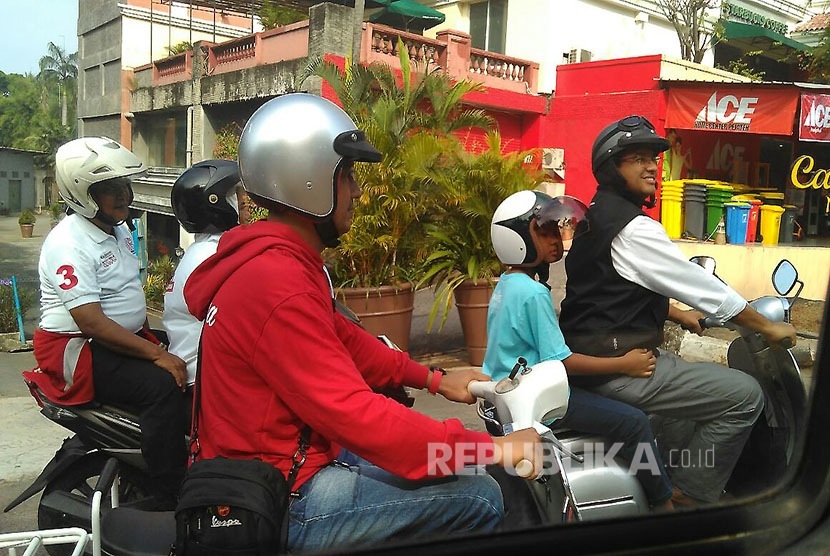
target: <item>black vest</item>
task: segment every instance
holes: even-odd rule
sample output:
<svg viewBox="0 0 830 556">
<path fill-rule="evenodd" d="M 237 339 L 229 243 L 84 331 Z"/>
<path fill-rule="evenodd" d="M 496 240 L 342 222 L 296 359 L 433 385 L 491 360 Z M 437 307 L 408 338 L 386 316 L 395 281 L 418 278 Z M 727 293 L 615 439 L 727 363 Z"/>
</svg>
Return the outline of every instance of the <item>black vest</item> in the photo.
<svg viewBox="0 0 830 556">
<path fill-rule="evenodd" d="M 611 243 L 621 230 L 638 215 L 645 215 L 640 208 L 614 191 L 600 188 L 595 195 L 587 215 L 588 230 L 575 239 L 565 261 L 567 274 L 566 295 L 561 305 L 560 324 L 568 345 L 573 352 L 597 356 L 619 356 L 636 347 L 655 348 L 663 341 L 663 328 L 668 312 L 668 299 L 621 277 L 614 269 L 611 257 Z M 590 384 L 611 379 L 611 375 L 604 377 L 572 376 L 575 383 Z"/>
</svg>

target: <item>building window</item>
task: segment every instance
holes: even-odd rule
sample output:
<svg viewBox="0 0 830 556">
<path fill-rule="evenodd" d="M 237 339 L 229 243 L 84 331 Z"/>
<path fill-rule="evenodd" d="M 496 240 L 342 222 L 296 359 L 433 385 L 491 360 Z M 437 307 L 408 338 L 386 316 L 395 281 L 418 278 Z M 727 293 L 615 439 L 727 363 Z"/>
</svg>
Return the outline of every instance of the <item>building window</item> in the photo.
<svg viewBox="0 0 830 556">
<path fill-rule="evenodd" d="M 149 166 L 162 167 L 186 167 L 186 144 L 187 136 L 185 112 L 174 112 L 162 117 L 149 118 L 136 121 L 136 130 L 146 141 L 148 152 L 146 161 Z"/>
<path fill-rule="evenodd" d="M 471 43 L 473 48 L 504 54 L 505 50 L 507 15 L 507 0 L 488 0 L 470 5 L 470 27 Z"/>
</svg>

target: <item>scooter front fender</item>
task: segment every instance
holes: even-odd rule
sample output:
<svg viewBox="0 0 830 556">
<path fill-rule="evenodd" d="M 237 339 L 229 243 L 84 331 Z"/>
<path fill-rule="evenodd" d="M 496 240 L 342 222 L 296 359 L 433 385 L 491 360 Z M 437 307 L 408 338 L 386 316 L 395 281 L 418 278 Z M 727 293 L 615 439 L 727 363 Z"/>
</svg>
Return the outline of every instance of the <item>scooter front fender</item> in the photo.
<svg viewBox="0 0 830 556">
<path fill-rule="evenodd" d="M 64 440 L 61 446 L 57 451 L 52 459 L 44 468 L 32 484 L 4 508 L 4 512 L 8 512 L 23 502 L 44 489 L 49 482 L 62 473 L 74 463 L 86 455 L 91 451 L 78 436 L 74 436 Z"/>
</svg>

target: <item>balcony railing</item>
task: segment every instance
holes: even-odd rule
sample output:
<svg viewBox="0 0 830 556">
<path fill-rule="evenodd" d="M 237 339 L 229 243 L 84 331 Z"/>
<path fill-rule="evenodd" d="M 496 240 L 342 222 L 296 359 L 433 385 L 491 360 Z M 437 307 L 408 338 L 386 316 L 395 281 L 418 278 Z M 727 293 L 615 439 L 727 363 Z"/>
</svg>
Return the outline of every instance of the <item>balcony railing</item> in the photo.
<svg viewBox="0 0 830 556">
<path fill-rule="evenodd" d="M 364 22 L 360 61 L 364 63 L 380 61 L 396 68 L 400 67 L 398 55 L 398 40 L 401 40 L 412 61 L 439 67 L 455 79 L 467 79 L 493 88 L 523 93 L 536 93 L 539 69 L 538 63 L 472 48 L 469 35 L 455 31 L 442 31 L 433 39 L 380 25 Z M 303 21 L 294 24 L 216 44 L 205 41 L 201 42 L 204 75 L 219 74 L 257 66 L 308 57 L 309 21 Z M 136 69 L 136 80 L 139 86 L 157 86 L 193 79 L 193 51 L 188 52 L 166 58 Z M 146 72 L 152 72 L 151 84 L 149 77 Z"/>
</svg>

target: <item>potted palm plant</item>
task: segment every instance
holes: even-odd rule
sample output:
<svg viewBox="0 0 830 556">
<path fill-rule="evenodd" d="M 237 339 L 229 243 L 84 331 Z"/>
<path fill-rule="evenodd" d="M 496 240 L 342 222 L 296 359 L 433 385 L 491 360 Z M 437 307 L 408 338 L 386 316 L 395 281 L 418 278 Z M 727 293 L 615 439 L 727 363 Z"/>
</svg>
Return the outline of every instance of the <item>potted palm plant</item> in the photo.
<svg viewBox="0 0 830 556">
<path fill-rule="evenodd" d="M 492 216 L 499 204 L 512 193 L 534 188 L 545 179 L 543 172 L 526 169 L 523 162 L 530 152 L 501 153 L 501 138 L 499 132 L 490 132 L 486 139 L 487 149 L 477 155 L 458 148 L 451 153 L 451 173 L 442 174 L 437 186 L 440 212 L 435 221 L 429 225 L 427 246 L 429 253 L 419 285 L 435 286 L 435 297 L 428 321 L 428 329 L 432 329 L 440 316 L 439 330 L 443 325 L 453 304 L 457 307 L 465 339 L 470 365 L 482 365 L 486 345 L 486 319 L 488 303 L 496 281 L 503 268 L 492 247 L 490 229 Z"/>
<path fill-rule="evenodd" d="M 19 224 L 22 237 L 25 238 L 29 238 L 33 237 L 33 231 L 36 220 L 36 214 L 30 209 L 24 209 L 21 213 L 18 219 Z"/>
<path fill-rule="evenodd" d="M 426 225 L 436 209 L 435 176 L 450 170 L 446 163 L 446 141 L 452 141 L 453 132 L 473 126 L 489 128 L 494 121 L 482 111 L 464 109 L 460 99 L 469 92 L 480 90 L 480 85 L 465 81 L 453 83 L 447 75 L 439 71 L 413 71 L 407 49 L 399 42 L 400 77 L 389 65 L 377 63 L 366 66 L 347 62 L 343 71 L 331 61 L 314 60 L 309 67 L 305 76 L 316 75 L 329 83 L 346 111 L 384 156 L 379 164 L 356 164 L 355 171 L 363 193 L 356 202 L 352 228 L 341 239 L 341 245 L 326 254 L 338 297 L 360 316 L 367 330 L 374 333 L 385 333 L 405 351 L 408 347 L 414 296 L 414 282 L 425 257 Z"/>
</svg>

